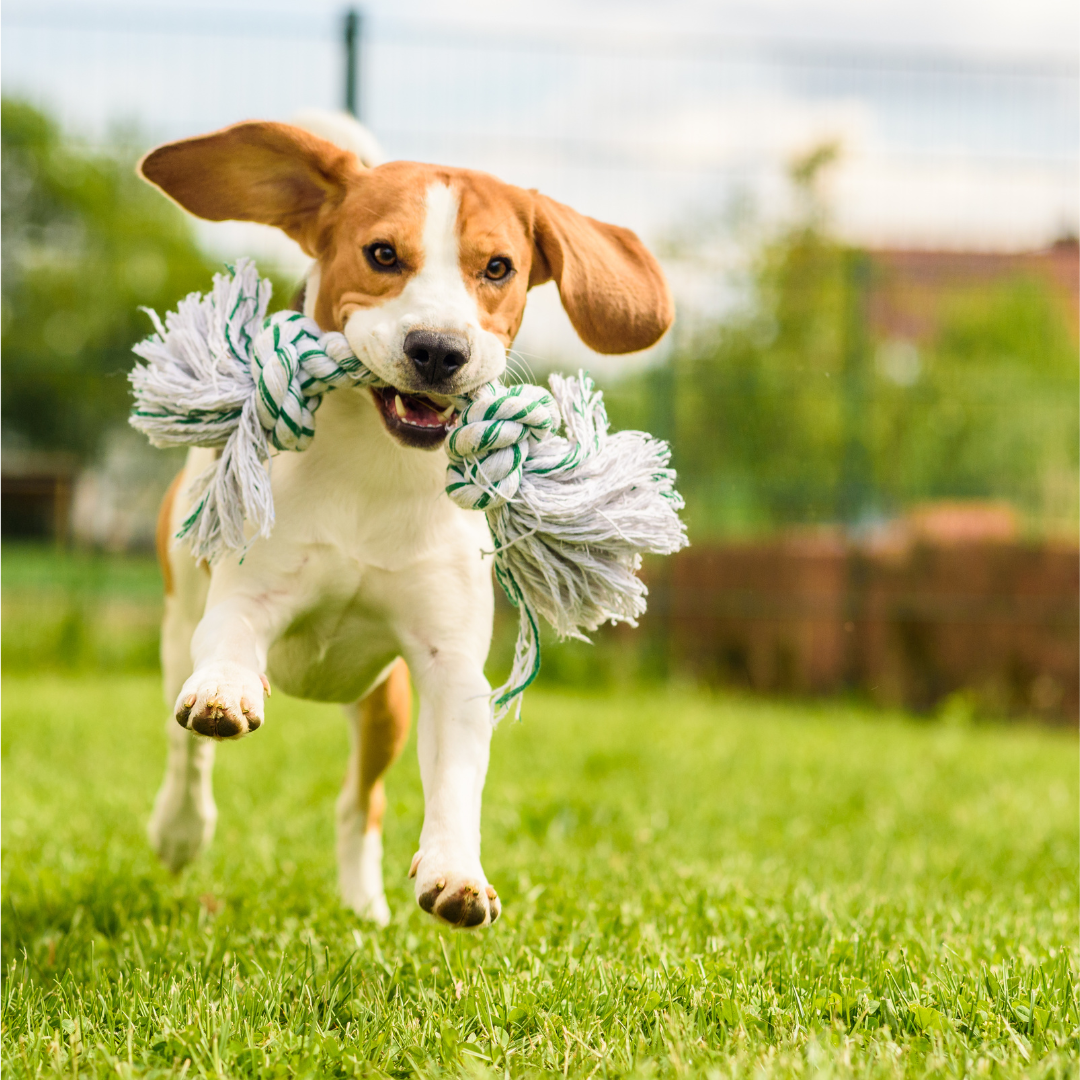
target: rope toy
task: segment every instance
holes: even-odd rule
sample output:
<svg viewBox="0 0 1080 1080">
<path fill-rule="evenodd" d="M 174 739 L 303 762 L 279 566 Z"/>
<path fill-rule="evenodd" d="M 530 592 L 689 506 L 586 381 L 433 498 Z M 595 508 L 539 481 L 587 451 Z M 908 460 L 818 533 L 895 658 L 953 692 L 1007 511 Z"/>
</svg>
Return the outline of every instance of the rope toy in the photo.
<svg viewBox="0 0 1080 1080">
<path fill-rule="evenodd" d="M 552 374 L 548 386 L 487 384 L 455 403 L 461 418 L 447 439 L 447 495 L 461 508 L 484 511 L 493 540 L 494 574 L 519 615 L 519 631 L 510 679 L 492 693 L 495 720 L 516 706 L 540 670 L 539 617 L 546 619 L 560 637 L 580 638 L 606 622 L 635 624 L 646 608 L 647 588 L 636 575 L 643 553 L 671 554 L 688 544 L 667 443 L 635 430 L 610 434 L 602 397 L 585 374 L 572 378 Z M 292 310 L 266 315 L 272 287 L 246 258 L 215 277 L 209 294 L 190 294 L 162 321 L 148 309 L 156 332 L 133 348 L 142 360 L 129 375 L 136 399 L 129 422 L 157 447 L 195 446 L 221 449 L 217 461 L 190 485 L 193 509 L 177 533 L 198 559 L 213 563 L 230 553 L 242 555 L 258 537 L 269 537 L 275 520 L 269 472 L 273 451 L 304 451 L 314 437 L 316 412 L 325 393 L 338 388 L 387 385 L 356 358 L 342 333 L 323 333 L 314 321 Z"/>
</svg>

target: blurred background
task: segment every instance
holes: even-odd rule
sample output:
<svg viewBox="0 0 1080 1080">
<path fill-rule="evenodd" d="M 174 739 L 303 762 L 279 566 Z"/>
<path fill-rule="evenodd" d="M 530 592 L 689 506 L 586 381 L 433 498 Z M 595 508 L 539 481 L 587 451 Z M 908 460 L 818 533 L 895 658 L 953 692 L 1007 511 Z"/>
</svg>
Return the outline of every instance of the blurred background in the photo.
<svg viewBox="0 0 1080 1080">
<path fill-rule="evenodd" d="M 131 345 L 150 330 L 140 304 L 164 312 L 236 255 L 254 254 L 286 303 L 306 263 L 289 240 L 257 225 L 195 223 L 134 178 L 133 162 L 152 145 L 248 118 L 289 119 L 308 107 L 352 110 L 370 128 L 388 156 L 482 169 L 638 231 L 663 260 L 678 301 L 677 327 L 657 348 L 628 358 L 598 357 L 576 340 L 551 285 L 534 290 L 514 360 L 527 377 L 585 366 L 604 389 L 614 426 L 646 428 L 672 441 L 693 546 L 676 558 L 646 565 L 651 607 L 639 630 L 605 629 L 593 645 L 546 643 L 544 680 L 583 687 L 667 678 L 783 695 L 849 694 L 961 721 L 981 714 L 1076 722 L 1078 712 L 1080 465 L 1077 8 L 1066 0 L 1006 4 L 958 0 L 664 3 L 370 3 L 360 10 L 329 3 L 9 3 L 3 11 L 3 662 L 6 670 L 147 670 L 156 666 L 160 584 L 151 553 L 156 504 L 179 463 L 126 428 Z M 502 611 L 491 672 L 507 664 L 514 629 Z"/>
</svg>

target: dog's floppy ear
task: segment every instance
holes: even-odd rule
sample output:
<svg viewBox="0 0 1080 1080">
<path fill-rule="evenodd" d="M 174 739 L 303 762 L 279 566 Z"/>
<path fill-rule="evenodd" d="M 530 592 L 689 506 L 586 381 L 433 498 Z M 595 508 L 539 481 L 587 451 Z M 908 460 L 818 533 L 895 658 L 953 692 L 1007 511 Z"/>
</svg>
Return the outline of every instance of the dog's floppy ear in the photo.
<svg viewBox="0 0 1080 1080">
<path fill-rule="evenodd" d="M 139 163 L 138 173 L 191 213 L 208 220 L 249 220 L 279 227 L 311 254 L 317 255 L 319 223 L 323 210 L 334 208 L 343 196 L 349 179 L 363 170 L 355 155 L 299 128 L 276 122 L 243 122 L 210 134 L 163 145 L 149 152 Z"/>
<path fill-rule="evenodd" d="M 666 331 L 674 320 L 674 304 L 658 263 L 632 231 L 591 219 L 534 191 L 533 239 L 535 248 L 529 287 L 555 279 L 564 308 L 583 343 L 603 354 L 629 353 L 652 346 Z"/>
</svg>

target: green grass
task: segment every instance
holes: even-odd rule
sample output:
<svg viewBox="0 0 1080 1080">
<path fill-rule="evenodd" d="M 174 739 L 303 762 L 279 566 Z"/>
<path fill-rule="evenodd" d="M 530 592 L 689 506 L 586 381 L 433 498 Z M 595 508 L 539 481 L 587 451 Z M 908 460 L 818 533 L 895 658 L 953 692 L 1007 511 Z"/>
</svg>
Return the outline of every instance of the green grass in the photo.
<svg viewBox="0 0 1080 1080">
<path fill-rule="evenodd" d="M 1075 1076 L 1077 1072 L 1078 768 L 1075 736 L 1040 729 L 933 725 L 844 707 L 770 704 L 677 691 L 602 697 L 531 691 L 523 724 L 504 723 L 495 736 L 484 814 L 484 863 L 504 902 L 504 918 L 490 931 L 473 936 L 439 929 L 416 907 L 405 875 L 420 826 L 423 801 L 412 747 L 390 774 L 385 867 L 394 922 L 383 932 L 361 925 L 336 902 L 331 809 L 347 749 L 338 710 L 274 696 L 259 733 L 218 753 L 219 833 L 207 857 L 175 880 L 156 864 L 141 834 L 162 769 L 164 708 L 152 677 L 34 675 L 6 678 L 3 735 L 3 1063 L 5 1075 L 319 1076 L 553 1073 L 571 1076 Z"/>
<path fill-rule="evenodd" d="M 4 634 L 0 651 L 5 672 L 42 670 L 67 671 L 156 671 L 162 602 L 162 581 L 154 557 L 64 549 L 49 545 L 4 543 L 2 558 Z"/>
<path fill-rule="evenodd" d="M 59 672 L 150 673 L 159 667 L 159 633 L 162 610 L 162 580 L 153 553 L 115 553 L 59 547 L 55 545 L 6 542 L 2 550 L 3 612 L 4 631 L 0 651 L 4 673 Z M 610 688 L 631 681 L 655 681 L 664 664 L 656 657 L 657 642 L 646 617 L 640 629 L 601 627 L 589 648 L 576 641 L 560 642 L 546 626 L 542 629 L 544 681 L 549 684 L 591 689 Z M 511 668 L 517 630 L 517 615 L 497 589 L 495 630 L 489 665 L 493 684 L 499 684 Z"/>
</svg>

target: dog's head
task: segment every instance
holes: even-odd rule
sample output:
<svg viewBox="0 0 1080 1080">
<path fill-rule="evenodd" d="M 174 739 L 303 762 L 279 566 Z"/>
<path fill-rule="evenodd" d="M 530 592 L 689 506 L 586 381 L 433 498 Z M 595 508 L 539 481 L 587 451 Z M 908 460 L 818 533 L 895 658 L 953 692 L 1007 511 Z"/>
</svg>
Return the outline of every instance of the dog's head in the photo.
<svg viewBox="0 0 1080 1080">
<path fill-rule="evenodd" d="M 342 330 L 356 354 L 389 388 L 374 394 L 388 431 L 409 447 L 438 447 L 454 420 L 452 400 L 503 374 L 508 349 L 520 327 L 528 288 L 554 278 L 570 321 L 585 344 L 605 354 L 642 350 L 657 341 L 673 321 L 673 304 L 659 265 L 631 231 L 590 219 L 534 191 L 517 188 L 479 172 L 402 161 L 365 169 L 355 155 L 299 128 L 272 122 L 250 122 L 154 149 L 140 162 L 140 174 L 193 214 L 211 220 L 241 219 L 277 226 L 317 261 L 305 306 L 324 330 Z"/>
</svg>

